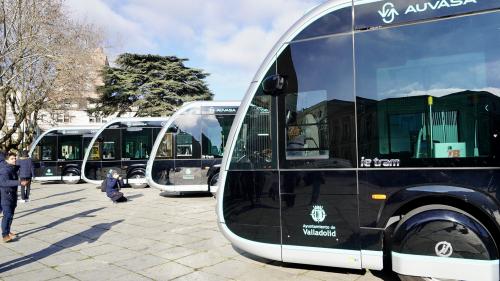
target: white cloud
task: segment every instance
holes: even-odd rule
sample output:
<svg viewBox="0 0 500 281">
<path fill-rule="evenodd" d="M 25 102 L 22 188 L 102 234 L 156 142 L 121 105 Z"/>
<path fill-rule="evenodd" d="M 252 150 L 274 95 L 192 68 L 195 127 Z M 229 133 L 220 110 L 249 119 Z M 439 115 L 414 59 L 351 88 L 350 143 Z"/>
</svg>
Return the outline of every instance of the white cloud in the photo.
<svg viewBox="0 0 500 281">
<path fill-rule="evenodd" d="M 76 19 L 91 23 L 95 25 L 104 31 L 108 47 L 112 57 L 119 53 L 128 51 L 131 52 L 158 51 L 159 47 L 156 42 L 146 35 L 140 24 L 130 20 L 113 10 L 103 0 L 88 0 L 84 1 L 78 0 L 66 0 L 66 5 L 71 15 Z"/>
<path fill-rule="evenodd" d="M 222 84 L 230 72 L 232 78 L 227 82 L 245 86 L 238 86 L 240 99 L 243 95 L 246 87 L 261 62 L 281 35 L 297 20 L 312 7 L 318 4 L 323 0 L 241 0 L 237 1 L 221 0 L 206 1 L 202 0 L 165 1 L 161 0 L 130 0 L 126 1 L 106 0 L 67 0 L 68 6 L 75 11 L 75 17 L 88 19 L 87 20 L 103 27 L 111 37 L 115 36 L 122 39 L 122 47 L 110 51 L 115 54 L 127 51 L 141 53 L 158 53 L 164 55 L 176 55 L 190 58 L 190 66 L 203 68 L 212 75 L 209 79 L 217 98 L 228 98 L 227 93 L 220 96 L 218 91 L 226 92 L 234 86 Z"/>
</svg>

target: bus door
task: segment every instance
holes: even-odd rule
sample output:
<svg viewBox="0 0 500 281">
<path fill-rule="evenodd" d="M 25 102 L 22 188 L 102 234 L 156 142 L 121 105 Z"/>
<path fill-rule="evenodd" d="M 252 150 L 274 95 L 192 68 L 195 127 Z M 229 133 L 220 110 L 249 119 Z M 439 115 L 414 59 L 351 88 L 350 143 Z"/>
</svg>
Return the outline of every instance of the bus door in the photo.
<svg viewBox="0 0 500 281">
<path fill-rule="evenodd" d="M 213 114 L 203 115 L 202 126 L 202 161 L 203 175 L 205 180 L 205 184 L 215 186 L 218 180 L 219 169 L 223 156 L 226 143 L 235 115 Z"/>
<path fill-rule="evenodd" d="M 41 178 L 53 178 L 61 175 L 57 171 L 58 167 L 57 162 L 57 155 L 58 139 L 57 135 L 47 134 L 40 141 L 35 149 L 33 153 L 33 161 L 35 169 L 35 176 Z"/>
<path fill-rule="evenodd" d="M 312 263 L 319 265 L 352 268 L 361 268 L 357 195 L 355 116 L 354 94 L 353 90 L 352 39 L 351 35 L 345 35 L 300 42 L 290 44 L 277 59 L 277 73 L 286 80 L 284 92 L 278 95 L 278 113 L 277 120 L 281 206 L 282 246 L 282 257 L 284 262 Z"/>
<path fill-rule="evenodd" d="M 95 161 L 97 165 L 97 176 L 98 180 L 102 180 L 106 178 L 107 174 L 110 169 L 116 170 L 120 174 L 123 176 L 126 175 L 122 169 L 122 162 L 121 155 L 122 157 L 121 146 L 121 131 L 116 124 L 104 129 L 98 139 L 100 144 L 97 148 L 101 149 L 100 154 L 100 161 Z"/>
<path fill-rule="evenodd" d="M 128 175 L 128 182 L 129 184 L 133 183 L 138 184 L 145 182 L 144 175 L 147 159 L 149 159 L 151 151 L 153 135 L 153 128 L 131 127 L 122 130 L 122 140 L 121 138 L 122 146 L 122 164 L 121 168 L 124 174 Z"/>
<path fill-rule="evenodd" d="M 154 157 L 152 172 L 152 178 L 154 182 L 163 185 L 174 185 L 174 170 L 175 166 L 174 153 L 174 137 L 175 133 L 168 128 L 164 135 L 162 136 L 162 140 L 158 148 L 155 156 L 151 156 Z"/>
<path fill-rule="evenodd" d="M 101 170 L 102 166 L 101 159 L 102 161 L 102 154 L 103 142 L 102 138 L 99 138 L 93 143 L 91 147 L 89 142 L 88 145 L 87 149 L 90 149 L 89 157 L 88 158 L 85 165 L 85 171 L 84 171 L 86 178 L 93 180 L 101 180 L 98 176 Z"/>
<path fill-rule="evenodd" d="M 179 117 L 174 123 L 175 129 L 174 152 L 175 156 L 174 179 L 175 191 L 183 191 L 183 186 L 191 186 L 189 190 L 192 190 L 194 186 L 206 185 L 206 181 L 204 181 L 201 159 L 201 119 L 200 115 L 190 114 L 186 114 Z"/>
<path fill-rule="evenodd" d="M 59 135 L 58 152 L 58 170 L 61 176 L 64 177 L 63 180 L 76 180 L 76 181 L 80 179 L 79 170 L 80 172 L 81 159 L 83 158 L 82 143 L 82 139 L 81 135 Z"/>
</svg>

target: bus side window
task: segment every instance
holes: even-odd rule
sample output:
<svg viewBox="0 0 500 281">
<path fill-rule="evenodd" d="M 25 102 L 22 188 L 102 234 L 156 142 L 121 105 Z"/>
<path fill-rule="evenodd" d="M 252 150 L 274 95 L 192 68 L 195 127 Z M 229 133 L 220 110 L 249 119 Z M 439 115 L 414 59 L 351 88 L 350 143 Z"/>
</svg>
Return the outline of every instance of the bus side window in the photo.
<svg viewBox="0 0 500 281">
<path fill-rule="evenodd" d="M 202 122 L 203 123 L 202 130 L 202 158 L 205 159 L 222 158 L 224 151 L 224 149 L 231 126 L 235 116 L 233 115 L 217 115 L 204 115 Z"/>
<path fill-rule="evenodd" d="M 90 152 L 90 159 L 93 160 L 100 160 L 100 142 L 98 141 L 96 141 L 93 145 Z"/>
<path fill-rule="evenodd" d="M 115 142 L 104 142 L 103 145 L 103 159 L 106 160 L 111 160 L 116 158 L 115 151 Z"/>
<path fill-rule="evenodd" d="M 175 157 L 181 159 L 201 159 L 201 120 L 200 115 L 185 115 L 176 120 L 174 125 L 177 129 L 175 135 Z"/>
<path fill-rule="evenodd" d="M 173 133 L 165 133 L 165 134 L 161 143 L 160 144 L 159 148 L 158 148 L 156 157 L 158 158 L 171 159 L 173 158 Z"/>
<path fill-rule="evenodd" d="M 44 161 L 55 161 L 57 160 L 56 153 L 57 137 L 55 136 L 47 136 L 42 139 L 42 140 L 39 146 L 40 148 L 40 152 L 41 160 Z"/>
<path fill-rule="evenodd" d="M 278 58 L 277 70 L 280 76 L 286 77 L 286 85 L 283 95 L 279 95 L 278 127 L 279 135 L 284 137 L 284 141 L 280 141 L 280 156 L 282 160 L 279 165 L 283 168 L 351 168 L 356 166 L 356 151 L 354 89 L 352 49 L 352 39 L 350 35 L 337 35 L 326 38 L 319 38 L 305 41 L 291 42 Z"/>
<path fill-rule="evenodd" d="M 37 145 L 34 150 L 32 155 L 32 159 L 35 161 L 39 161 L 40 159 L 40 145 Z"/>
<path fill-rule="evenodd" d="M 285 129 L 286 131 L 286 160 L 303 159 L 327 159 L 329 158 L 327 113 L 326 104 L 326 91 L 317 91 L 317 92 L 290 94 L 285 97 L 286 111 Z"/>
</svg>

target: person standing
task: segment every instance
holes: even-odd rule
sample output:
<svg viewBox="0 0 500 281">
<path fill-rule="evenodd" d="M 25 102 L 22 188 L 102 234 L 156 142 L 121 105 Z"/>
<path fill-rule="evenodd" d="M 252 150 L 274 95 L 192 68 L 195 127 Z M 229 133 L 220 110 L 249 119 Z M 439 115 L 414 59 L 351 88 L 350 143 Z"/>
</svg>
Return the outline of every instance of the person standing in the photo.
<svg viewBox="0 0 500 281">
<path fill-rule="evenodd" d="M 16 163 L 19 168 L 19 176 L 20 180 L 26 182 L 26 185 L 21 185 L 21 200 L 18 201 L 22 203 L 29 202 L 29 198 L 31 185 L 31 181 L 34 176 L 34 168 L 32 160 L 29 156 L 28 151 L 24 150 L 21 153 L 19 158 Z"/>
<path fill-rule="evenodd" d="M 11 227 L 13 220 L 15 209 L 17 206 L 17 190 L 19 183 L 16 167 L 16 154 L 10 151 L 6 156 L 4 162 L 0 163 L 0 202 L 3 212 L 3 216 L 1 225 L 2 231 L 2 237 L 4 242 L 10 242 L 16 237 L 15 233 L 11 232 Z M 21 185 L 25 185 L 25 181 L 21 181 Z"/>
<path fill-rule="evenodd" d="M 4 162 L 5 158 L 5 154 L 4 152 L 0 150 L 0 165 Z M 2 212 L 2 208 L 0 203 L 0 216 L 1 214 L 3 217 Z M 1 203 L 1 192 L 0 194 L 0 201 Z"/>
</svg>

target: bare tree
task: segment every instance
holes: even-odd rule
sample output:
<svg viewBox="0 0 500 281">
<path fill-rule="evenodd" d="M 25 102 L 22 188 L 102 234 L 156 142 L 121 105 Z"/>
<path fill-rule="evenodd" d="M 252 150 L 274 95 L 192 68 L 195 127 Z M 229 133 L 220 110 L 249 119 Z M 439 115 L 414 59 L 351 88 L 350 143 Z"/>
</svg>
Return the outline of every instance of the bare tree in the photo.
<svg viewBox="0 0 500 281">
<path fill-rule="evenodd" d="M 34 130 L 37 124 L 38 114 L 41 110 L 61 107 L 66 101 L 76 98 L 83 89 L 88 86 L 88 82 L 95 80 L 95 72 L 90 70 L 95 66 L 94 54 L 101 41 L 99 34 L 94 27 L 73 21 L 68 17 L 65 11 L 63 0 L 0 0 L 0 149 L 18 149 L 23 139 L 32 140 Z M 13 120 L 7 121 L 8 112 L 13 116 Z"/>
</svg>

